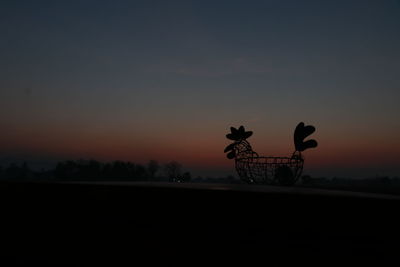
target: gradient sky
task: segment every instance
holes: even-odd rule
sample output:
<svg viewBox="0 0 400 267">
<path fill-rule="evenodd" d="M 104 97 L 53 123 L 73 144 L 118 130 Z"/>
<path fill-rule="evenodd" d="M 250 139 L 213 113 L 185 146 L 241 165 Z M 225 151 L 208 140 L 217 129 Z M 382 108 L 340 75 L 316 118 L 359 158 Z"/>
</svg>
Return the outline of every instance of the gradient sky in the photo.
<svg viewBox="0 0 400 267">
<path fill-rule="evenodd" d="M 323 1 L 276 0 L 266 1 L 93 1 L 30 1 L 4 0 L 0 5 L 0 163 L 15 159 L 26 159 L 34 164 L 63 159 L 93 158 L 105 161 L 119 159 L 144 163 L 151 159 L 162 161 L 177 160 L 196 175 L 211 175 L 234 174 L 234 163 L 225 157 L 223 150 L 230 141 L 225 138 L 230 126 L 243 126 L 255 133 L 249 140 L 256 151 L 263 155 L 285 156 L 293 153 L 292 133 L 299 121 L 316 126 L 317 132 L 312 136 L 319 141 L 319 147 L 305 152 L 305 173 L 313 175 L 356 177 L 383 175 L 400 176 L 400 0 Z"/>
</svg>

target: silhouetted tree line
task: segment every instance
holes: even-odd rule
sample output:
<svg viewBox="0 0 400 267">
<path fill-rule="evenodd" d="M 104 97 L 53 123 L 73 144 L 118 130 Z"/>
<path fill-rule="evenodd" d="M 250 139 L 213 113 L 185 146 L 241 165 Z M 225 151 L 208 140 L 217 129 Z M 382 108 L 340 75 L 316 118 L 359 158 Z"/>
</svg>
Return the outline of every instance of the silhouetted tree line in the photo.
<svg viewBox="0 0 400 267">
<path fill-rule="evenodd" d="M 4 168 L 0 167 L 0 178 L 10 180 L 43 180 L 66 181 L 163 181 L 167 180 L 173 182 L 188 182 L 192 179 L 190 172 L 182 172 L 182 165 L 175 161 L 170 162 L 162 166 L 156 160 L 150 160 L 147 165 L 138 164 L 124 161 L 115 161 L 107 163 L 103 163 L 95 160 L 70 160 L 59 162 L 54 169 L 48 170 L 34 171 L 28 167 L 27 163 L 23 163 L 19 165 L 15 163 L 11 163 L 8 167 Z"/>
<path fill-rule="evenodd" d="M 0 177 L 4 179 L 29 179 L 35 177 L 37 177 L 34 172 L 30 170 L 26 162 L 25 162 L 20 165 L 19 165 L 15 163 L 11 163 L 8 167 L 4 168 L 0 166 Z"/>
<path fill-rule="evenodd" d="M 148 180 L 150 176 L 149 171 L 142 165 L 129 162 L 119 161 L 115 161 L 111 163 L 101 163 L 94 160 L 88 161 L 70 161 L 62 162 L 58 163 L 54 171 L 54 177 L 63 180 L 71 179 L 76 180 L 106 180 L 112 178 L 120 181 L 141 180 L 139 181 Z"/>
<path fill-rule="evenodd" d="M 192 178 L 190 172 L 184 172 L 180 163 L 173 161 L 161 166 L 156 160 L 151 160 L 145 165 L 122 161 L 116 161 L 107 163 L 103 163 L 95 160 L 60 161 L 53 169 L 36 171 L 32 170 L 26 162 L 18 164 L 13 162 L 7 166 L 0 166 L 0 180 L 28 181 L 163 181 L 178 182 L 211 183 L 242 184 L 242 181 L 230 175 L 223 177 L 200 177 Z M 304 187 L 365 192 L 395 194 L 400 194 L 400 177 L 378 176 L 364 179 L 312 177 L 305 174 L 295 186 Z"/>
</svg>

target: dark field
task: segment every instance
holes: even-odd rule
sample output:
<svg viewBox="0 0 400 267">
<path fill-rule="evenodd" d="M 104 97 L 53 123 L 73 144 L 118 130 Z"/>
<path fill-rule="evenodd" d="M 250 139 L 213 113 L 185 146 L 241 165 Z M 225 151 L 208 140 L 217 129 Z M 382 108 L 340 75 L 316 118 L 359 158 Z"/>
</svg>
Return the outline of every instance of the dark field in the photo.
<svg viewBox="0 0 400 267">
<path fill-rule="evenodd" d="M 2 243 L 2 266 L 94 266 L 102 264 L 110 266 L 127 266 L 156 264 L 160 266 L 193 265 L 205 266 L 210 264 L 248 266 L 273 266 L 306 264 L 325 265 L 372 264 L 378 266 L 397 265 L 400 233 L 400 221 L 398 217 L 400 197 L 306 189 L 236 185 L 188 185 L 160 183 L 85 184 L 57 183 L 20 183 L 2 182 L 0 186 Z"/>
</svg>

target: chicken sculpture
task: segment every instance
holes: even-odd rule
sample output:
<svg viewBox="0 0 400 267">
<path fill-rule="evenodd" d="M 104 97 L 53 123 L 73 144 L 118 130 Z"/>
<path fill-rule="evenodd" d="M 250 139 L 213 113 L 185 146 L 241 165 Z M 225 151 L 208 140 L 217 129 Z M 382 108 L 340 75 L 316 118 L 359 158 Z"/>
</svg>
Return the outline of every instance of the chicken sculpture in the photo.
<svg viewBox="0 0 400 267">
<path fill-rule="evenodd" d="M 305 126 L 303 121 L 296 126 L 294 133 L 294 138 L 295 150 L 291 157 L 269 157 L 259 156 L 252 148 L 250 144 L 247 140 L 253 133 L 250 131 L 245 131 L 245 127 L 241 126 L 237 129 L 231 126 L 231 133 L 227 134 L 226 137 L 234 142 L 227 146 L 224 151 L 229 159 L 235 159 L 235 167 L 241 179 L 246 182 L 252 184 L 268 184 L 293 185 L 301 175 L 303 169 L 304 159 L 301 152 L 309 148 L 313 148 L 317 147 L 317 142 L 313 140 L 304 141 L 304 139 L 310 135 L 315 131 L 315 127 L 311 126 Z"/>
</svg>

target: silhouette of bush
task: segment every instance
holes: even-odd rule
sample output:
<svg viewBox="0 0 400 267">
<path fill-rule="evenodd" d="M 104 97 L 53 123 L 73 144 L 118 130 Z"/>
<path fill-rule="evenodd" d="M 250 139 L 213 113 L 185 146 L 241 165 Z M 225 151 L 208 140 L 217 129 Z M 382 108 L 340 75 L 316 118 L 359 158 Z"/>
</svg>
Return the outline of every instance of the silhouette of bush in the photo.
<svg viewBox="0 0 400 267">
<path fill-rule="evenodd" d="M 170 182 L 175 182 L 180 180 L 181 172 L 182 167 L 181 164 L 175 161 L 172 161 L 164 165 L 164 170 Z"/>
<path fill-rule="evenodd" d="M 191 180 L 191 176 L 190 172 L 185 172 L 184 174 L 183 172 L 182 178 L 182 182 L 190 182 Z"/>
</svg>

